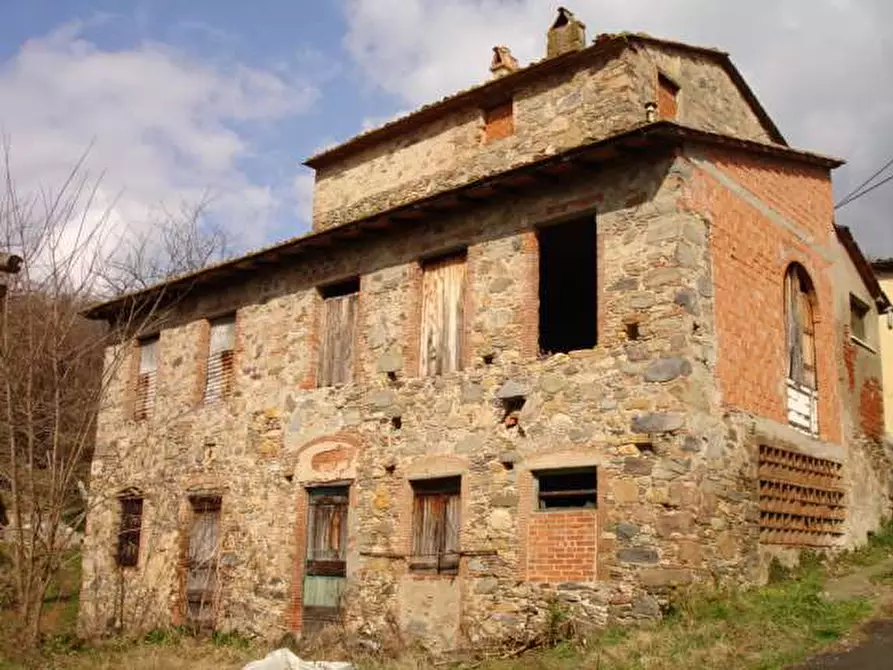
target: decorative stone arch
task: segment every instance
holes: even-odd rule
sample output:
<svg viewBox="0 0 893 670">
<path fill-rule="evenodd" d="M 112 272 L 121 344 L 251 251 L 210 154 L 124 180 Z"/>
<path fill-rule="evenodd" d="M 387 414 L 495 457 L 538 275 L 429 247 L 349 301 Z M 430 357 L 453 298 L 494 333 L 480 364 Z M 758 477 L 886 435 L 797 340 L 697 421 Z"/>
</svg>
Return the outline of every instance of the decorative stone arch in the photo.
<svg viewBox="0 0 893 670">
<path fill-rule="evenodd" d="M 295 483 L 302 486 L 313 483 L 352 481 L 356 478 L 357 462 L 361 447 L 361 440 L 354 433 L 340 432 L 314 439 L 299 447 L 289 459 L 287 468 L 292 474 Z"/>
</svg>

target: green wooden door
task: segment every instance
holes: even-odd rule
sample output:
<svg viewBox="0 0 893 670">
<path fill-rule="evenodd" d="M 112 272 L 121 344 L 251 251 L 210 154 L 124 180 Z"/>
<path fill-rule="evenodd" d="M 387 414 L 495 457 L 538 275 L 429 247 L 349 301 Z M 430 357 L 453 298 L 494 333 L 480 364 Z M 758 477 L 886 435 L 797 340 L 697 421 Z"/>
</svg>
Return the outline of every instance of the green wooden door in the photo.
<svg viewBox="0 0 893 670">
<path fill-rule="evenodd" d="M 305 560 L 305 574 L 303 588 L 303 627 L 305 631 L 317 629 L 340 621 L 340 603 L 346 580 L 347 515 L 349 490 L 347 486 L 313 488 L 308 490 L 309 499 L 307 533 L 307 550 Z"/>
</svg>

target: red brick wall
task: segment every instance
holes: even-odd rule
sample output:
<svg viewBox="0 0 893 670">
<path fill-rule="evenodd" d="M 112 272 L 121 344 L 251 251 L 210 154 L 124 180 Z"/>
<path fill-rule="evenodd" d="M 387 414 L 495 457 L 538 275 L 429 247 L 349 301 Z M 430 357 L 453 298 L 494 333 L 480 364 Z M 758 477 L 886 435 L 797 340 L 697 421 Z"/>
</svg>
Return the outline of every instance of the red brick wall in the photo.
<svg viewBox="0 0 893 670">
<path fill-rule="evenodd" d="M 690 196 L 694 210 L 709 213 L 712 223 L 710 244 L 715 296 L 715 322 L 718 341 L 717 374 L 724 403 L 786 424 L 785 403 L 786 349 L 783 282 L 788 264 L 798 262 L 808 271 L 816 290 L 816 324 L 817 382 L 819 397 L 819 429 L 822 437 L 838 443 L 841 439 L 839 391 L 836 367 L 839 360 L 832 288 L 826 260 L 812 247 L 748 200 L 755 197 L 819 244 L 828 243 L 831 233 L 832 199 L 830 178 L 827 171 L 791 167 L 774 159 L 756 158 L 731 152 L 711 157 L 725 178 L 733 180 L 735 185 L 728 185 L 705 169 L 695 170 Z M 739 186 L 747 193 L 735 192 Z"/>
<path fill-rule="evenodd" d="M 531 581 L 541 581 L 555 583 L 569 581 L 591 581 L 596 579 L 597 510 L 579 510 L 554 510 L 532 513 L 527 529 L 527 579 Z"/>
<path fill-rule="evenodd" d="M 884 435 L 884 413 L 882 388 L 880 382 L 874 378 L 870 378 L 863 383 L 860 395 L 859 410 L 861 427 L 865 435 L 879 441 Z"/>
</svg>

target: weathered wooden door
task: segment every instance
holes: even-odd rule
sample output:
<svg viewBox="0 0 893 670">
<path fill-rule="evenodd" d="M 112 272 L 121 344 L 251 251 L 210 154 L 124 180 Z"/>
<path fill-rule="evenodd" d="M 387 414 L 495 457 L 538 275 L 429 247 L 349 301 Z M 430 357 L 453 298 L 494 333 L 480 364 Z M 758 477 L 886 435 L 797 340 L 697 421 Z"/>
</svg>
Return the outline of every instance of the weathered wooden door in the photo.
<svg viewBox="0 0 893 670">
<path fill-rule="evenodd" d="M 465 268 L 465 254 L 440 259 L 424 264 L 423 271 L 421 334 L 420 353 L 420 370 L 423 375 L 434 375 L 459 370 L 461 366 L 461 350 L 464 314 Z"/>
<path fill-rule="evenodd" d="M 305 561 L 305 574 L 303 588 L 303 627 L 304 631 L 317 629 L 340 620 L 340 602 L 346 579 L 347 516 L 349 487 L 345 486 L 310 488 L 307 530 L 307 549 Z"/>
<path fill-rule="evenodd" d="M 188 542 L 186 590 L 187 621 L 190 626 L 203 631 L 213 630 L 215 625 L 214 610 L 217 592 L 218 538 L 221 498 L 216 496 L 204 496 L 191 499 L 193 513 Z"/>
</svg>

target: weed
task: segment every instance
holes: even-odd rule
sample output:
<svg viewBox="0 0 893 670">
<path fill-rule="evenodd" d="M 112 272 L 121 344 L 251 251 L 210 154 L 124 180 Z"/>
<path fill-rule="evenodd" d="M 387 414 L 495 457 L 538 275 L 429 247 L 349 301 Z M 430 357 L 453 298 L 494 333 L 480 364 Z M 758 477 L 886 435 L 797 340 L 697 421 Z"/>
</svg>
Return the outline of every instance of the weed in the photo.
<svg viewBox="0 0 893 670">
<path fill-rule="evenodd" d="M 246 636 L 237 631 L 214 631 L 211 637 L 211 643 L 217 647 L 227 647 L 237 649 L 249 649 L 251 646 L 251 640 Z"/>
</svg>

